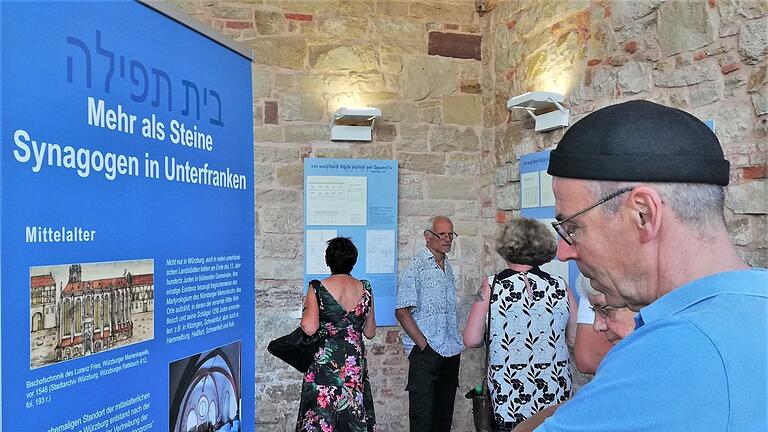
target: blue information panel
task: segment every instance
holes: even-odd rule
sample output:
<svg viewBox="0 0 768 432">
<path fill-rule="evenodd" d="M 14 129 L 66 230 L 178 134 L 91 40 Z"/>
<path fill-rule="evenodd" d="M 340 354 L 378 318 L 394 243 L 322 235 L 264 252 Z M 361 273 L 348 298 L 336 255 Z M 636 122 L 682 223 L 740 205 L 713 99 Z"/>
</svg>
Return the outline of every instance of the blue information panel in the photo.
<svg viewBox="0 0 768 432">
<path fill-rule="evenodd" d="M 138 2 L 112 2 L 1 2 L 0 194 L 0 329 L 2 430 L 53 432 L 78 431 L 215 431 L 227 422 L 233 430 L 254 430 L 254 271 L 252 110 L 250 60 Z"/>
<path fill-rule="evenodd" d="M 358 250 L 358 259 L 352 273 L 355 278 L 369 280 L 373 289 L 377 324 L 381 326 L 397 325 L 394 314 L 397 277 L 397 187 L 398 170 L 397 161 L 386 160 L 310 159 L 305 159 L 304 171 L 305 209 L 304 219 L 305 245 L 305 290 L 310 279 L 320 279 L 330 276 L 330 271 L 325 263 L 324 256 L 327 240 L 339 236 L 351 238 Z"/>
<path fill-rule="evenodd" d="M 528 218 L 538 219 L 551 229 L 551 222 L 555 220 L 554 199 L 552 192 L 552 178 L 547 172 L 549 161 L 550 151 L 543 151 L 522 155 L 520 159 L 521 209 L 521 215 Z M 578 301 L 579 295 L 576 283 L 579 276 L 578 266 L 572 261 L 565 263 L 555 260 L 545 266 L 548 272 L 563 276 L 568 283 Z M 551 233 L 559 240 L 553 228 Z"/>
</svg>

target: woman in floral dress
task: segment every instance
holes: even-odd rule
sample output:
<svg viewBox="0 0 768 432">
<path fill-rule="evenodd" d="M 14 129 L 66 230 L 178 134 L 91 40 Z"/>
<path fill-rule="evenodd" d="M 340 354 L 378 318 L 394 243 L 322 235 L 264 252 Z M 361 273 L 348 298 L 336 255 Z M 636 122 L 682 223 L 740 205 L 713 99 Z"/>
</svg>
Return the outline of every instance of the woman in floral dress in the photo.
<svg viewBox="0 0 768 432">
<path fill-rule="evenodd" d="M 325 337 L 324 343 L 315 355 L 314 360 L 304 376 L 296 431 L 334 432 L 338 431 L 361 432 L 375 431 L 375 416 L 362 334 L 369 339 L 374 338 L 376 327 L 372 291 L 368 281 L 355 279 L 350 274 L 357 260 L 357 250 L 350 239 L 339 237 L 329 240 L 325 255 L 326 263 L 331 270 L 331 276 L 323 280 L 313 288 L 308 289 L 301 325 L 305 333 L 311 335 L 320 330 Z"/>
</svg>

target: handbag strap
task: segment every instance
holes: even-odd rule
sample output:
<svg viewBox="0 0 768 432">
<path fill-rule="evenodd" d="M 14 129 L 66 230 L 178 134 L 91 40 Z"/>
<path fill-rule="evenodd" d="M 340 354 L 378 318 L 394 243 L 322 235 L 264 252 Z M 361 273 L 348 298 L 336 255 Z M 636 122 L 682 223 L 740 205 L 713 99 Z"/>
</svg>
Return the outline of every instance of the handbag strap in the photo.
<svg viewBox="0 0 768 432">
<path fill-rule="evenodd" d="M 492 282 L 489 288 L 489 307 L 487 315 L 486 329 L 485 336 L 485 342 L 486 348 L 484 370 L 485 372 L 483 382 L 484 391 L 487 392 L 488 390 L 488 376 L 489 366 L 490 344 L 491 317 L 492 313 L 491 308 L 491 301 L 493 297 L 493 290 L 497 280 L 497 275 L 494 275 Z"/>
</svg>

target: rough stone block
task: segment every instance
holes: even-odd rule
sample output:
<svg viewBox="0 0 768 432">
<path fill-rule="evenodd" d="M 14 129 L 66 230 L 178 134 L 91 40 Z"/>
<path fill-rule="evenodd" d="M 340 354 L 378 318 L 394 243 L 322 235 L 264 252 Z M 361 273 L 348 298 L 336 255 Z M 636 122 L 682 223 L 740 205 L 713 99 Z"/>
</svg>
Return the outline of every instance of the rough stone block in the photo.
<svg viewBox="0 0 768 432">
<path fill-rule="evenodd" d="M 470 151 L 479 151 L 479 138 L 475 131 L 470 127 L 461 128 L 450 126 L 437 126 L 432 129 L 430 137 L 430 148 L 433 152 Z"/>
<path fill-rule="evenodd" d="M 437 22 L 460 23 L 473 23 L 475 11 L 472 3 L 452 2 L 415 1 L 410 4 L 409 16 L 415 18 L 432 20 Z"/>
<path fill-rule="evenodd" d="M 445 172 L 445 155 L 428 153 L 399 153 L 398 156 L 399 165 L 400 169 L 417 172 L 436 174 L 441 174 Z"/>
<path fill-rule="evenodd" d="M 373 133 L 373 137 L 375 141 L 386 142 L 390 142 L 394 141 L 397 137 L 397 129 L 395 124 L 378 123 L 374 125 Z"/>
<path fill-rule="evenodd" d="M 362 143 L 354 146 L 353 155 L 355 159 L 389 160 L 393 158 L 392 145 L 390 144 L 378 144 L 380 145 Z"/>
<path fill-rule="evenodd" d="M 270 207 L 258 209 L 257 212 L 259 217 L 260 231 L 264 233 L 287 234 L 292 234 L 301 233 L 303 229 L 302 220 L 303 222 L 303 211 L 301 207 L 291 206 L 283 207 Z M 260 272 L 259 277 L 264 278 L 270 278 L 261 272 L 263 266 L 259 267 Z M 278 278 L 286 278 L 284 275 Z M 300 273 L 302 269 L 298 269 Z"/>
<path fill-rule="evenodd" d="M 761 90 L 757 92 L 750 95 L 751 99 L 756 115 L 761 115 L 768 114 L 768 85 Z"/>
<path fill-rule="evenodd" d="M 690 87 L 690 99 L 692 108 L 710 104 L 722 99 L 724 88 L 724 84 L 722 80 L 717 80 L 717 81 L 701 83 Z"/>
<path fill-rule="evenodd" d="M 419 200 L 423 198 L 422 175 L 410 174 L 404 174 L 399 170 L 400 176 L 398 184 L 398 193 L 399 199 L 415 199 Z"/>
<path fill-rule="evenodd" d="M 288 163 L 296 162 L 298 156 L 298 152 L 296 148 L 287 146 L 269 146 L 259 145 L 254 147 L 254 158 L 257 163 L 269 162 Z"/>
<path fill-rule="evenodd" d="M 376 11 L 378 15 L 388 16 L 393 17 L 399 18 L 403 18 L 407 16 L 410 2 L 410 0 L 377 0 L 376 5 Z"/>
<path fill-rule="evenodd" d="M 326 124 L 308 124 L 304 125 L 291 125 L 286 127 L 285 132 L 285 138 L 286 142 L 304 143 L 315 141 L 327 141 L 330 137 L 330 127 Z"/>
<path fill-rule="evenodd" d="M 314 150 L 313 156 L 319 158 L 325 158 L 346 159 L 354 157 L 354 151 L 348 148 L 343 148 L 327 147 L 319 147 Z"/>
<path fill-rule="evenodd" d="M 400 134 L 402 139 L 407 140 L 425 141 L 428 139 L 430 127 L 427 125 L 420 125 L 402 124 L 400 128 Z"/>
<path fill-rule="evenodd" d="M 636 94 L 650 89 L 652 84 L 651 85 L 652 66 L 650 63 L 642 62 L 629 62 L 622 67 L 618 73 L 618 82 L 624 94 Z"/>
<path fill-rule="evenodd" d="M 404 200 L 399 203 L 398 211 L 400 216 L 408 217 L 413 216 L 423 216 L 428 218 L 437 214 L 446 215 L 450 215 L 454 213 L 454 206 L 451 201 L 441 200 Z"/>
<path fill-rule="evenodd" d="M 435 105 L 431 106 L 419 107 L 419 113 L 418 118 L 420 123 L 440 124 L 442 123 L 442 119 L 440 106 Z"/>
<path fill-rule="evenodd" d="M 303 165 L 278 165 L 275 170 L 276 176 L 278 184 L 285 187 L 299 187 L 303 186 Z"/>
<path fill-rule="evenodd" d="M 433 199 L 478 199 L 479 186 L 472 177 L 454 176 L 441 176 L 429 175 L 425 177 L 427 197 Z"/>
<path fill-rule="evenodd" d="M 429 151 L 429 146 L 427 141 L 398 140 L 394 146 L 394 150 L 399 153 L 402 152 L 406 152 L 423 153 Z"/>
<path fill-rule="evenodd" d="M 338 4 L 337 0 L 264 0 L 264 4 L 275 6 L 283 10 L 292 14 L 317 14 L 337 11 Z"/>
<path fill-rule="evenodd" d="M 715 30 L 713 19 L 708 11 L 707 5 L 703 2 L 677 1 L 668 1 L 659 6 L 657 13 L 657 37 L 663 53 L 666 56 L 692 50 L 714 42 Z"/>
<path fill-rule="evenodd" d="M 272 88 L 274 84 L 274 80 L 271 71 L 252 68 L 252 84 L 253 98 L 263 98 L 271 96 Z"/>
<path fill-rule="evenodd" d="M 742 177 L 746 180 L 765 178 L 768 177 L 768 166 L 765 164 L 761 164 L 759 165 L 755 165 L 742 168 Z"/>
<path fill-rule="evenodd" d="M 284 258 L 291 259 L 296 258 L 300 244 L 296 241 L 288 238 L 284 235 L 279 235 L 261 234 L 256 243 L 256 255 L 257 259 L 274 258 Z"/>
<path fill-rule="evenodd" d="M 271 35 L 284 33 L 287 28 L 285 18 L 281 12 L 256 10 L 254 13 L 254 29 L 257 34 L 266 35 Z"/>
<path fill-rule="evenodd" d="M 283 142 L 283 128 L 279 126 L 264 126 L 260 127 L 254 127 L 254 141 L 259 142 Z"/>
<path fill-rule="evenodd" d="M 396 19 L 378 19 L 373 22 L 373 30 L 375 38 L 385 41 L 396 40 L 423 41 L 425 32 L 423 23 L 416 21 L 407 21 Z"/>
<path fill-rule="evenodd" d="M 249 8 L 228 6 L 215 6 L 210 10 L 215 18 L 236 19 L 243 20 L 247 20 L 251 19 L 251 11 Z"/>
<path fill-rule="evenodd" d="M 418 110 L 416 105 L 411 102 L 387 102 L 378 104 L 382 111 L 382 121 L 393 122 L 414 122 L 418 117 Z"/>
<path fill-rule="evenodd" d="M 719 65 L 714 61 L 700 61 L 678 68 L 668 68 L 654 70 L 653 75 L 655 85 L 661 87 L 683 87 L 708 81 L 713 81 L 721 77 Z"/>
<path fill-rule="evenodd" d="M 317 18 L 317 30 L 320 35 L 351 40 L 360 39 L 364 38 L 366 34 L 367 24 L 365 19 L 359 17 L 364 17 L 368 14 L 362 14 L 358 17 L 348 16 L 322 16 Z"/>
<path fill-rule="evenodd" d="M 768 214 L 768 179 L 759 179 L 736 185 L 727 186 L 725 201 L 726 206 L 738 214 Z"/>
<path fill-rule="evenodd" d="M 277 101 L 264 101 L 264 123 L 269 124 L 279 124 L 278 109 L 278 105 Z"/>
<path fill-rule="evenodd" d="M 466 79 L 462 79 L 460 85 L 460 89 L 462 93 L 475 94 L 481 94 L 481 87 L 480 83 L 476 80 Z"/>
<path fill-rule="evenodd" d="M 455 175 L 480 176 L 483 172 L 483 163 L 477 153 L 450 153 L 447 155 L 446 168 L 446 174 Z"/>
<path fill-rule="evenodd" d="M 366 74 L 351 74 L 345 83 L 344 87 L 334 89 L 334 91 L 349 91 L 358 93 L 387 91 L 389 89 L 386 78 L 383 74 L 377 73 L 368 73 Z"/>
<path fill-rule="evenodd" d="M 446 57 L 481 60 L 481 36 L 473 34 L 449 33 L 433 31 L 429 33 L 428 48 L 428 54 Z"/>
<path fill-rule="evenodd" d="M 481 123 L 481 105 L 479 96 L 473 95 L 461 95 L 459 96 L 451 96 L 444 98 L 443 104 L 443 123 L 448 124 L 475 125 Z"/>
<path fill-rule="evenodd" d="M 452 95 L 457 90 L 459 67 L 454 61 L 444 60 L 437 57 L 426 57 L 408 56 L 403 59 L 403 71 L 402 76 L 403 96 L 409 99 L 420 100 Z M 433 78 L 440 77 L 440 79 Z"/>
<path fill-rule="evenodd" d="M 307 51 L 306 38 L 298 37 L 286 36 L 288 37 L 266 37 L 253 40 L 247 42 L 248 46 L 253 49 L 254 55 L 254 61 L 261 65 L 268 66 L 274 66 L 292 69 L 303 69 Z"/>
<path fill-rule="evenodd" d="M 282 119 L 288 121 L 303 121 L 314 122 L 322 120 L 326 110 L 324 104 L 313 94 L 305 94 L 296 94 L 282 96 L 280 102 Z"/>
<path fill-rule="evenodd" d="M 339 14 L 343 15 L 360 16 L 367 16 L 371 11 L 372 6 L 370 1 L 366 0 L 339 0 L 339 4 L 338 8 Z"/>
<path fill-rule="evenodd" d="M 303 191 L 299 189 L 275 188 L 267 187 L 262 188 L 258 188 L 256 195 L 256 203 L 257 207 L 271 207 L 289 205 L 301 205 L 303 202 Z"/>
<path fill-rule="evenodd" d="M 499 210 L 520 210 L 520 198 L 519 183 L 514 182 L 498 188 L 496 188 L 496 205 Z"/>
<path fill-rule="evenodd" d="M 379 58 L 378 53 L 374 45 L 370 44 L 359 44 L 355 45 L 345 44 L 341 45 L 335 44 L 312 46 L 309 52 L 309 64 L 313 69 L 334 71 L 343 70 L 350 70 L 360 72 L 365 71 L 369 71 L 378 69 Z"/>
<path fill-rule="evenodd" d="M 744 23 L 739 32 L 739 51 L 743 58 L 745 63 L 750 64 L 756 64 L 765 60 L 768 55 L 768 18 L 761 18 L 763 19 Z"/>
</svg>

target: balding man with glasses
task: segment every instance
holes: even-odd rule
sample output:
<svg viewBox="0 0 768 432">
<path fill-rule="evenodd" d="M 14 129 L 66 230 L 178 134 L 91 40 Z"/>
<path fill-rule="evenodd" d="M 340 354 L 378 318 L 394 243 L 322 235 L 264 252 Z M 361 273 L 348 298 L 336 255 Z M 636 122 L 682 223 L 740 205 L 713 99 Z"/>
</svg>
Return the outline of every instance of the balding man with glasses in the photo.
<svg viewBox="0 0 768 432">
<path fill-rule="evenodd" d="M 425 247 L 419 250 L 399 279 L 395 314 L 406 334 L 403 338 L 404 347 L 409 359 L 408 381 L 406 389 L 409 393 L 409 410 L 410 432 L 449 432 L 451 427 L 455 395 L 458 384 L 460 354 L 464 346 L 458 328 L 456 309 L 456 286 L 453 271 L 446 257 L 456 237 L 451 220 L 443 215 L 431 218 L 424 230 Z"/>
<path fill-rule="evenodd" d="M 595 378 L 537 428 L 537 432 L 593 431 L 767 431 L 768 353 L 768 270 L 748 267 L 735 252 L 724 219 L 724 188 L 729 182 L 729 164 L 714 133 L 702 122 L 686 112 L 645 101 L 631 101 L 598 110 L 571 126 L 550 156 L 548 173 L 552 175 L 557 223 L 552 223 L 559 236 L 558 259 L 575 261 L 581 272 L 605 298 L 598 312 L 607 315 L 625 307 L 637 312 L 634 331 L 613 347 L 601 362 Z"/>
</svg>

